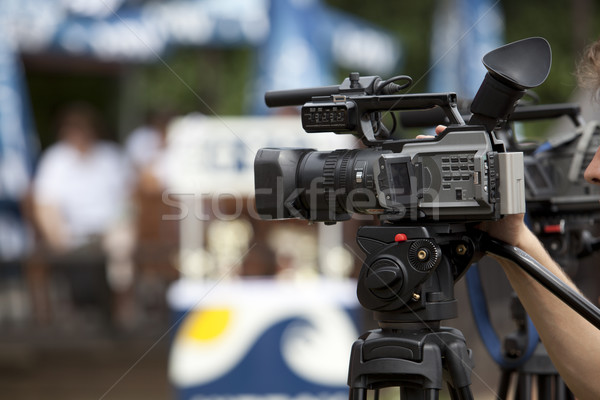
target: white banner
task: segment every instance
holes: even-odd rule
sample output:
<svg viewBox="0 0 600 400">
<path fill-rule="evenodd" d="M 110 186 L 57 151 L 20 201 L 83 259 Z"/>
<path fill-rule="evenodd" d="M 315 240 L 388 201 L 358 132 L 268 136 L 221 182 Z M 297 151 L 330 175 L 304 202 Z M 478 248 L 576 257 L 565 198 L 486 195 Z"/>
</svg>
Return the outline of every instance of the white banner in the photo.
<svg viewBox="0 0 600 400">
<path fill-rule="evenodd" d="M 300 116 L 254 117 L 208 117 L 200 115 L 190 115 L 178 119 L 170 126 L 167 157 L 169 167 L 170 185 L 169 189 L 171 193 L 206 195 L 212 195 L 222 193 L 246 196 L 254 196 L 254 159 L 258 150 L 265 147 L 287 147 L 310 148 L 321 150 L 331 150 L 357 147 L 358 139 L 351 135 L 338 135 L 331 133 L 307 133 L 302 129 Z"/>
</svg>

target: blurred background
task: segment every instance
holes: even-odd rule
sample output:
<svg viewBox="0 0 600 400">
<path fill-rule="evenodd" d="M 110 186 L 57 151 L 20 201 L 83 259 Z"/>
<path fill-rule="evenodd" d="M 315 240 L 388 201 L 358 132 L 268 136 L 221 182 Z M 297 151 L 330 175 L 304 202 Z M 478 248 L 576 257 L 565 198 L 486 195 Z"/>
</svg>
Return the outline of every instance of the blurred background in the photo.
<svg viewBox="0 0 600 400">
<path fill-rule="evenodd" d="M 454 91 L 466 101 L 474 95 L 485 73 L 480 57 L 500 45 L 535 35 L 548 39 L 554 56 L 548 81 L 535 90 L 542 103 L 579 102 L 586 120 L 597 120 L 598 106 L 590 103 L 591 94 L 578 90 L 573 70 L 584 48 L 600 36 L 600 9 L 594 0 L 448 0 L 408 2 L 342 0 L 1 0 L 0 7 L 0 384 L 4 399 L 160 399 L 250 395 L 325 398 L 344 398 L 348 348 L 356 336 L 374 324 L 355 300 L 355 280 L 363 255 L 354 243 L 357 226 L 378 222 L 363 216 L 335 226 L 309 225 L 304 221 L 260 222 L 253 207 L 253 158 L 260 147 L 314 147 L 322 150 L 355 147 L 357 141 L 344 136 L 303 134 L 296 110 L 266 109 L 264 91 L 338 84 L 352 71 L 386 78 L 403 73 L 414 78 L 410 93 Z M 461 317 L 448 323 L 463 330 L 477 358 L 473 387 L 479 398 L 494 398 L 500 372 L 482 348 L 468 308 L 463 286 L 458 284 Z M 486 281 L 491 309 L 500 331 L 511 332 L 508 285 L 493 264 Z M 570 128 L 559 120 L 525 125 L 517 132 L 521 140 L 542 140 Z M 596 285 L 591 285 L 590 294 L 597 304 Z"/>
</svg>

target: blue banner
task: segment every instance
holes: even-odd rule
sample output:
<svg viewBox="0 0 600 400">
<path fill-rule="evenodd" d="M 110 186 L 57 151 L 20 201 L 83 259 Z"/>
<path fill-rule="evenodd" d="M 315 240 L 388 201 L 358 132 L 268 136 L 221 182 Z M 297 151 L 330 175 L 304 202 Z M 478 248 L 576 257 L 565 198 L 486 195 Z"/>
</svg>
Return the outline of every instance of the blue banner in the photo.
<svg viewBox="0 0 600 400">
<path fill-rule="evenodd" d="M 250 99 L 254 113 L 261 114 L 268 112 L 263 99 L 265 91 L 315 87 L 340 83 L 333 78 L 333 67 L 334 63 L 364 74 L 373 74 L 392 75 L 401 63 L 401 48 L 399 42 L 386 32 L 353 16 L 333 10 L 325 6 L 318 0 L 305 1 L 279 0 L 271 2 L 270 13 L 271 31 L 267 39 L 259 49 L 258 60 L 258 79 Z"/>
<path fill-rule="evenodd" d="M 38 149 L 37 138 L 33 125 L 22 67 L 14 51 L 14 44 L 4 25 L 0 30 L 0 261 L 15 261 L 24 256 L 31 244 L 30 239 L 30 233 L 21 215 L 20 208 L 20 203 L 28 190 Z"/>
<path fill-rule="evenodd" d="M 434 92 L 452 91 L 457 93 L 460 100 L 469 100 L 473 98 L 487 72 L 481 61 L 482 57 L 488 52 L 503 44 L 503 36 L 504 26 L 501 7 L 499 0 L 444 0 L 438 2 L 434 15 L 430 60 L 431 66 L 431 74 L 429 82 L 429 91 Z"/>
</svg>

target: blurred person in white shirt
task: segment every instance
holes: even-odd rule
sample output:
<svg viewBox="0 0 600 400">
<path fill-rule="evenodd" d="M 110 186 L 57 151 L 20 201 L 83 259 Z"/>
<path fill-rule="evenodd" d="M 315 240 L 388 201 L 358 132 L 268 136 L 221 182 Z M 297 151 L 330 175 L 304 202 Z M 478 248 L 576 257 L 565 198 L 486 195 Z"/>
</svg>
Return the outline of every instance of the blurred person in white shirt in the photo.
<svg viewBox="0 0 600 400">
<path fill-rule="evenodd" d="M 171 120 L 174 115 L 171 111 L 165 110 L 153 111 L 149 113 L 144 124 L 135 129 L 130 133 L 125 142 L 125 149 L 128 157 L 135 169 L 137 174 L 137 181 L 138 189 L 146 193 L 161 193 L 168 185 L 168 170 L 166 152 L 168 127 Z"/>
<path fill-rule="evenodd" d="M 133 277 L 133 269 L 131 263 L 131 253 L 133 246 L 133 235 L 127 218 L 131 189 L 131 173 L 129 163 L 117 144 L 100 139 L 100 121 L 96 112 L 91 106 L 83 103 L 76 103 L 65 108 L 59 115 L 57 129 L 58 141 L 47 149 L 41 157 L 33 186 L 34 215 L 42 240 L 49 264 L 57 265 L 69 283 L 73 303 L 98 305 L 106 318 L 112 313 L 110 289 L 122 290 L 130 285 Z"/>
</svg>

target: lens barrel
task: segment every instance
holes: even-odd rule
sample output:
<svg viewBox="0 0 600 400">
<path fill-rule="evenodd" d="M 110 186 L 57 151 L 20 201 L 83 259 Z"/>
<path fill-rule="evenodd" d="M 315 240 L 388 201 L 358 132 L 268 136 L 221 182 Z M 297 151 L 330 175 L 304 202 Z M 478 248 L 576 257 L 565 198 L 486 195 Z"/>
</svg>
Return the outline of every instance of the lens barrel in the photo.
<svg viewBox="0 0 600 400">
<path fill-rule="evenodd" d="M 267 149 L 259 150 L 255 162 L 255 182 L 257 211 L 263 219 L 301 218 L 316 221 L 341 221 L 349 219 L 352 213 L 369 214 L 377 214 L 385 211 L 378 202 L 373 169 L 382 153 L 381 150 L 363 149 L 324 151 L 315 151 L 311 149 Z"/>
</svg>

